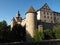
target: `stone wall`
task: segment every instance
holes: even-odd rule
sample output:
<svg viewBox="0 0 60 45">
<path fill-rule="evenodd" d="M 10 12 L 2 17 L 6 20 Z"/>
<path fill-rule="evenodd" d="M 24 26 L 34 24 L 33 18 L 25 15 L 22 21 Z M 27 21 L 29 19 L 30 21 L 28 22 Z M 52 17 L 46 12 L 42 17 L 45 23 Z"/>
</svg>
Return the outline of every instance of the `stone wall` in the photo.
<svg viewBox="0 0 60 45">
<path fill-rule="evenodd" d="M 41 22 L 37 25 L 42 25 L 43 26 L 43 30 L 47 29 L 51 29 L 51 30 L 56 26 L 60 26 L 60 24 L 50 23 Z"/>
<path fill-rule="evenodd" d="M 0 45 L 60 45 L 60 40 L 43 40 L 45 41 L 33 42 L 26 42 L 22 43 L 24 42 L 20 42 L 8 43 L 0 43 Z"/>
</svg>

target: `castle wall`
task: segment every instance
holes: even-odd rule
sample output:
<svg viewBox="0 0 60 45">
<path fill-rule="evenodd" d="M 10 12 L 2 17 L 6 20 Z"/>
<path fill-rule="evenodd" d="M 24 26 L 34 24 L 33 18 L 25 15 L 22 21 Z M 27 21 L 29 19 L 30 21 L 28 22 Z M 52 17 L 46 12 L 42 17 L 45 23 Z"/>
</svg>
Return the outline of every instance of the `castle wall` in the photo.
<svg viewBox="0 0 60 45">
<path fill-rule="evenodd" d="M 30 13 L 26 15 L 26 31 L 27 29 L 28 33 L 32 34 L 31 35 L 32 38 L 34 34 L 33 34 L 35 29 L 35 25 L 34 21 L 35 23 L 34 18 L 34 14 L 32 13 Z"/>
<path fill-rule="evenodd" d="M 26 19 L 24 19 L 23 21 L 22 19 L 21 25 L 24 27 L 26 24 Z"/>
<path fill-rule="evenodd" d="M 40 15 L 41 17 L 40 12 L 41 11 L 38 11 L 37 14 L 37 20 L 40 20 Z"/>
<path fill-rule="evenodd" d="M 43 32 L 43 25 L 38 25 L 38 30 L 39 32 Z"/>
<path fill-rule="evenodd" d="M 36 24 L 35 20 L 37 20 L 35 18 L 36 14 L 32 13 L 27 13 L 26 16 L 26 30 L 28 38 L 33 38 L 34 36 L 34 30 L 36 30 L 36 26 L 35 28 Z M 31 36 L 28 36 L 29 35 Z"/>
<path fill-rule="evenodd" d="M 43 29 L 43 30 L 47 29 L 54 30 L 52 29 L 56 26 L 60 26 L 60 24 L 49 23 L 45 23 L 44 21 L 44 23 L 42 22 L 39 24 L 37 25 L 42 25 Z"/>
</svg>

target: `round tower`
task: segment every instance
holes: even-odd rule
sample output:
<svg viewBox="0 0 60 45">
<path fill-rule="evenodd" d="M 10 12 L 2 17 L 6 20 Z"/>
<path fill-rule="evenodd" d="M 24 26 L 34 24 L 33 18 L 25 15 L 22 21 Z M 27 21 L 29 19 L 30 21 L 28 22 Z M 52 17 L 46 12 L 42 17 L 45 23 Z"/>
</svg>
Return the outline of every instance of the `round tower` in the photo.
<svg viewBox="0 0 60 45">
<path fill-rule="evenodd" d="M 11 31 L 13 27 L 16 23 L 16 21 L 14 17 L 13 17 L 11 21 Z"/>
<path fill-rule="evenodd" d="M 36 30 L 36 25 L 37 17 L 36 19 L 37 15 L 36 17 L 37 14 L 33 7 L 31 5 L 29 9 L 26 13 L 26 33 L 27 31 L 26 36 L 27 40 L 31 40 L 34 36 L 34 30 Z"/>
<path fill-rule="evenodd" d="M 20 16 L 19 10 L 18 13 L 16 15 L 16 20 L 18 24 L 21 24 L 22 18 Z"/>
</svg>

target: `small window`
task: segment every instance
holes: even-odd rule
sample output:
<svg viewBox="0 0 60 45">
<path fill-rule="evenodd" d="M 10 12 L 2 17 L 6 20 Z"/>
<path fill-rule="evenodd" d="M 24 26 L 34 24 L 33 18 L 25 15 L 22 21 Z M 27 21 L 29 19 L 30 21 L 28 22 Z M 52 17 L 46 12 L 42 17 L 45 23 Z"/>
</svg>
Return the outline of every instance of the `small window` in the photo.
<svg viewBox="0 0 60 45">
<path fill-rule="evenodd" d="M 59 20 L 59 18 L 56 19 Z"/>
<path fill-rule="evenodd" d="M 56 19 L 56 17 L 53 18 Z"/>
<path fill-rule="evenodd" d="M 52 15 L 52 13 L 49 14 Z"/>
<path fill-rule="evenodd" d="M 44 13 L 45 15 L 45 12 Z"/>
<path fill-rule="evenodd" d="M 51 18 L 52 20 L 52 17 Z"/>
<path fill-rule="evenodd" d="M 46 16 L 43 17 L 46 18 Z"/>
<path fill-rule="evenodd" d="M 55 13 L 54 14 L 55 16 Z"/>
<path fill-rule="evenodd" d="M 49 18 L 49 16 L 46 17 Z"/>
<path fill-rule="evenodd" d="M 45 8 L 44 9 L 45 11 Z"/>
</svg>

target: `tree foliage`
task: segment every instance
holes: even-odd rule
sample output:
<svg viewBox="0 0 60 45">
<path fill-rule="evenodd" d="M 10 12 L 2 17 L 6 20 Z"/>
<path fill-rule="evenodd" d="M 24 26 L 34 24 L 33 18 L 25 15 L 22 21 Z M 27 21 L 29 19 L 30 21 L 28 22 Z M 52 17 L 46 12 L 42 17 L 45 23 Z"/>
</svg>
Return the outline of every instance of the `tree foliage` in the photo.
<svg viewBox="0 0 60 45">
<path fill-rule="evenodd" d="M 7 22 L 4 20 L 0 22 L 0 30 L 5 30 L 7 26 Z"/>
<path fill-rule="evenodd" d="M 53 32 L 54 32 L 57 39 L 60 39 L 60 26 L 56 26 L 53 28 Z"/>
<path fill-rule="evenodd" d="M 39 32 L 38 30 L 35 30 L 34 36 L 34 40 L 37 41 L 43 40 L 44 37 L 43 32 Z"/>
<path fill-rule="evenodd" d="M 21 27 L 23 26 L 16 24 L 13 28 L 11 32 L 10 30 L 10 26 L 7 26 L 7 25 L 6 21 L 1 21 L 0 24 L 0 42 L 10 42 L 19 41 L 23 40 L 23 41 L 27 40 L 25 38 L 25 32 L 26 34 L 25 30 L 26 32 L 25 27 Z"/>
<path fill-rule="evenodd" d="M 25 32 L 26 34 L 25 30 L 26 32 L 25 27 L 20 26 L 22 25 L 16 24 L 12 29 L 12 36 L 11 36 L 14 42 L 15 41 L 25 41 L 25 35 L 26 37 Z M 14 35 L 14 36 L 13 37 L 13 35 Z"/>
<path fill-rule="evenodd" d="M 53 34 L 53 30 L 47 29 L 45 30 L 44 31 L 44 39 L 53 39 L 54 38 Z"/>
</svg>

